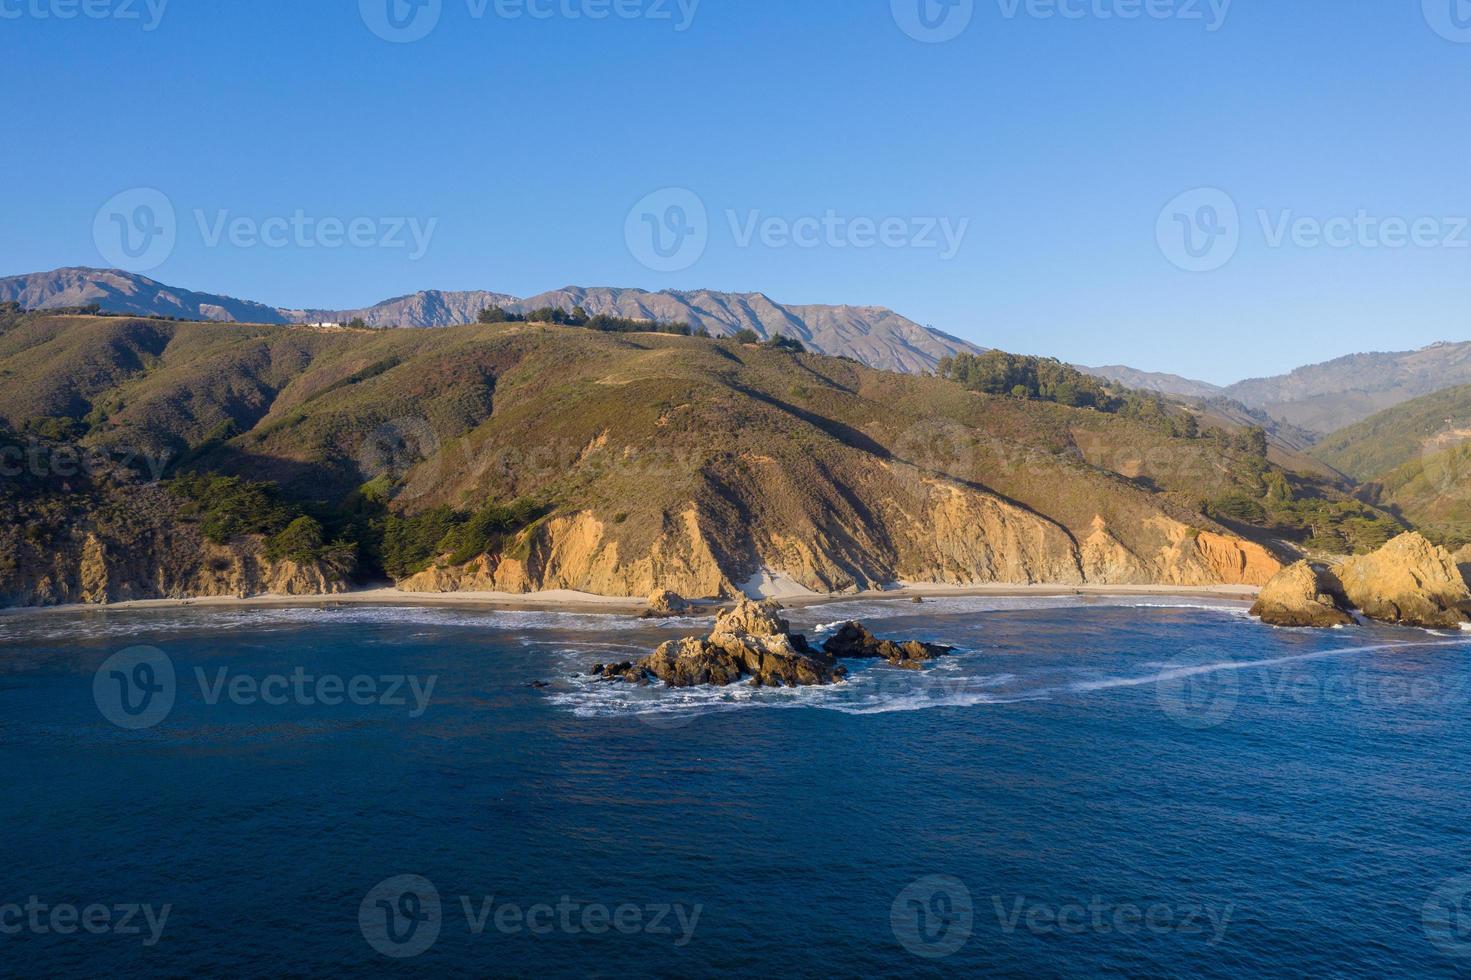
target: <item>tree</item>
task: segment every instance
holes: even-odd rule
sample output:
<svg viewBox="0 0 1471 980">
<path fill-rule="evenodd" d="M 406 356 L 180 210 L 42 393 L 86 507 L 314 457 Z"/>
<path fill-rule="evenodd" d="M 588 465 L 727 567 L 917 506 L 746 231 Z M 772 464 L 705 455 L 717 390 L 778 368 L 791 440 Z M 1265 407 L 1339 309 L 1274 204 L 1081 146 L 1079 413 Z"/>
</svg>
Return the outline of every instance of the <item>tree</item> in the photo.
<svg viewBox="0 0 1471 980">
<path fill-rule="evenodd" d="M 321 524 L 309 516 L 301 516 L 292 521 L 285 529 L 270 538 L 267 543 L 267 557 L 274 561 L 285 559 L 300 562 L 310 561 L 316 558 L 324 542 L 324 533 Z"/>
<path fill-rule="evenodd" d="M 1238 438 L 1237 449 L 1246 454 L 1261 459 L 1267 458 L 1270 443 L 1266 432 L 1261 426 L 1253 425 L 1241 432 Z"/>
<path fill-rule="evenodd" d="M 745 344 L 758 344 L 761 340 L 760 335 L 753 330 L 748 328 L 744 328 L 737 331 L 731 338 L 738 343 Z"/>
<path fill-rule="evenodd" d="M 492 324 L 524 322 L 525 317 L 518 314 L 512 313 L 499 306 L 492 306 L 481 310 L 478 316 L 478 322 L 484 324 Z"/>
<path fill-rule="evenodd" d="M 362 317 L 354 317 L 349 321 L 348 326 L 351 329 L 360 330 L 367 329 L 367 325 L 365 321 Z"/>
</svg>

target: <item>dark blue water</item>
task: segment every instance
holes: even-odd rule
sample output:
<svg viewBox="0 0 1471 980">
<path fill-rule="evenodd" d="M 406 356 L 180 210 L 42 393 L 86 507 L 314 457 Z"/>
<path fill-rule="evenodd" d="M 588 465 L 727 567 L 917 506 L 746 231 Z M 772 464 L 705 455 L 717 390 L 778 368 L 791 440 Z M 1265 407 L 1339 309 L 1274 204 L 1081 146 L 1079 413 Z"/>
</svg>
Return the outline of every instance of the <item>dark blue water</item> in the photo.
<svg viewBox="0 0 1471 980">
<path fill-rule="evenodd" d="M 1462 636 L 1378 628 L 1305 634 L 1264 629 L 1235 608 L 1025 600 L 948 600 L 921 606 L 878 602 L 797 613 L 805 630 L 858 613 L 883 634 L 955 643 L 965 652 L 923 676 L 866 666 L 839 690 L 681 695 L 590 686 L 567 675 L 598 660 L 630 657 L 697 624 L 651 626 L 601 617 L 395 609 L 57 614 L 0 617 L 0 974 L 32 976 L 263 975 L 690 976 L 717 972 L 769 976 L 1021 973 L 1038 976 L 1454 975 L 1471 970 L 1470 646 Z M 135 680 L 164 688 L 140 715 L 109 722 Z"/>
</svg>

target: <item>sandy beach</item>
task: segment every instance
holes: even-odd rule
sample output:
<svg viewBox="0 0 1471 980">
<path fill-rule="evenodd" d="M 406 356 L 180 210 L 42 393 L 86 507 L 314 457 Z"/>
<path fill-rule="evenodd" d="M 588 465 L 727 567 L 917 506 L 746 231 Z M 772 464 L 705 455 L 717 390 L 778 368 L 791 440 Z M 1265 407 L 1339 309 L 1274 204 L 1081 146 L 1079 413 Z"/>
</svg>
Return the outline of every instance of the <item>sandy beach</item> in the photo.
<svg viewBox="0 0 1471 980">
<path fill-rule="evenodd" d="M 641 615 L 647 608 L 646 600 L 562 590 L 525 594 L 493 592 L 413 593 L 382 586 L 335 595 L 299 596 L 209 597 L 126 601 L 104 605 L 71 604 L 46 607 L 23 607 L 0 610 L 0 615 L 59 613 L 102 610 L 129 611 L 181 609 L 300 608 L 326 608 L 355 605 L 480 608 L 519 610 L 550 610 L 622 615 Z M 776 599 L 787 607 L 809 607 L 858 599 L 903 601 L 959 597 L 1168 596 L 1251 601 L 1260 590 L 1249 586 L 1170 586 L 1034 585 L 1000 584 L 957 586 L 933 583 L 901 583 L 888 590 L 840 594 L 822 594 L 799 589 L 765 589 L 759 597 Z M 713 610 L 729 602 L 707 600 L 694 603 Z"/>
</svg>

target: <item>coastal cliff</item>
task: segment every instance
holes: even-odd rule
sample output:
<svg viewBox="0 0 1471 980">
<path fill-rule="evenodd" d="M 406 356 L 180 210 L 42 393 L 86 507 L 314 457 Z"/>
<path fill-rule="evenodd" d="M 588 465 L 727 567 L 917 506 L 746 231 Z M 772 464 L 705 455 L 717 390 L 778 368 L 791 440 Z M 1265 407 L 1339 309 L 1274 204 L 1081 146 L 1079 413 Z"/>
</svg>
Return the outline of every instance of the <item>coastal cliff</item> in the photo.
<svg viewBox="0 0 1471 980">
<path fill-rule="evenodd" d="M 1471 589 L 1468 585 L 1467 569 L 1448 551 L 1431 543 L 1419 533 L 1406 533 L 1372 554 L 1345 559 L 1331 566 L 1299 562 L 1282 571 L 1266 585 L 1250 613 L 1269 625 L 1289 627 L 1330 627 L 1354 624 L 1351 612 L 1357 610 L 1367 619 L 1393 624 L 1426 628 L 1456 628 L 1471 624 Z"/>
<path fill-rule="evenodd" d="M 639 597 L 664 589 L 695 598 L 721 598 L 765 591 L 750 581 L 785 583 L 815 594 L 837 594 L 888 588 L 899 582 L 934 585 L 1263 585 L 1281 569 L 1281 562 L 1260 545 L 1222 533 L 1204 531 L 1161 517 L 1137 534 L 1154 544 L 1137 555 L 1110 535 L 1098 518 L 1092 535 L 1080 545 L 1068 529 L 985 493 L 949 486 L 922 519 L 898 523 L 903 510 L 888 512 L 882 522 L 852 529 L 833 524 L 809 540 L 779 533 L 754 538 L 751 552 L 731 555 L 718 548 L 704 531 L 700 512 L 693 510 L 646 553 L 623 561 L 619 542 L 596 516 L 586 512 L 530 530 L 512 549 L 528 557 L 484 555 L 462 565 L 439 564 L 397 583 L 407 593 L 444 593 L 478 591 L 525 593 L 564 589 L 614 596 Z M 884 549 L 867 550 L 854 544 L 879 537 L 891 543 Z"/>
<path fill-rule="evenodd" d="M 0 323 L 0 451 L 24 451 L 26 474 L 0 485 L 7 548 L 0 548 L 0 595 L 9 605 L 211 595 L 326 593 L 384 578 L 413 593 L 578 591 L 627 598 L 668 590 L 697 599 L 753 594 L 846 594 L 904 583 L 948 585 L 1262 586 L 1295 557 L 1308 531 L 1349 535 L 1379 520 L 1341 486 L 1274 461 L 1261 434 L 1202 427 L 1189 411 L 1137 393 L 1079 387 L 1057 363 L 1011 359 L 1019 383 L 1001 388 L 979 359 L 959 381 L 894 374 L 778 346 L 654 333 L 615 334 L 532 322 L 432 330 L 335 331 L 95 317 L 22 315 Z M 94 479 L 59 477 L 58 457 L 68 454 L 123 461 Z M 317 526 L 313 546 L 286 551 L 270 542 L 295 520 Z M 259 511 L 247 521 L 232 518 L 236 498 Z"/>
<path fill-rule="evenodd" d="M 11 515 L 20 519 L 0 526 L 0 606 L 25 607 L 77 604 L 102 605 L 125 601 L 214 597 L 338 595 L 351 589 L 350 568 L 324 560 L 301 557 L 271 557 L 263 534 L 241 534 L 224 543 L 210 542 L 199 523 L 189 518 L 179 500 L 158 485 L 99 482 L 74 486 L 67 499 L 68 513 L 58 516 L 50 499 L 7 501 Z"/>
</svg>

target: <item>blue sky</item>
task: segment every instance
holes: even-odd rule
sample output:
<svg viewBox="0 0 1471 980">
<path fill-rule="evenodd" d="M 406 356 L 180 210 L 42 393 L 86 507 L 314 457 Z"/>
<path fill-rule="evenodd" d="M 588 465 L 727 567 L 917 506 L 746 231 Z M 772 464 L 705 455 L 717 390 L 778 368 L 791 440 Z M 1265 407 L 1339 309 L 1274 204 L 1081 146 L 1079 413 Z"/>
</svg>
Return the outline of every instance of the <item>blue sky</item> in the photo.
<svg viewBox="0 0 1471 980">
<path fill-rule="evenodd" d="M 139 187 L 160 190 L 175 211 L 176 236 L 151 276 L 167 283 L 285 305 L 356 306 L 424 288 L 486 288 L 524 295 L 569 284 L 762 291 L 781 301 L 878 304 L 982 344 L 1088 363 L 1124 363 L 1227 383 L 1354 351 L 1471 339 L 1471 182 L 1465 178 L 1471 115 L 1471 15 L 1451 20 L 1451 0 L 1215 0 L 1059 0 L 1072 16 L 1045 0 L 961 0 L 955 10 L 924 0 L 940 30 L 965 25 L 955 38 L 933 44 L 910 36 L 920 0 L 699 0 L 541 0 L 523 0 L 551 16 L 533 18 L 520 0 L 442 0 L 436 20 L 402 21 L 432 31 L 407 44 L 378 37 L 388 0 L 166 0 L 90 0 L 92 16 L 58 17 L 84 0 L 0 0 L 0 72 L 8 98 L 0 274 L 106 263 L 93 228 L 106 201 Z M 665 268 L 630 241 L 630 208 L 667 187 L 693 195 L 705 212 L 704 249 Z M 1223 191 L 1237 227 L 1196 260 L 1169 238 L 1234 223 L 1199 188 Z M 365 221 L 356 245 L 320 232 L 320 220 Z M 888 222 L 888 241 L 867 243 L 862 224 Z M 1395 219 L 1416 230 L 1416 241 L 1396 248 Z M 266 246 L 249 233 L 275 228 L 285 245 Z M 399 219 L 429 231 L 420 250 Z M 952 257 L 938 229 L 962 234 Z M 1273 241 L 1284 219 L 1308 221 Z M 306 230 L 281 232 L 299 214 Z"/>
</svg>

